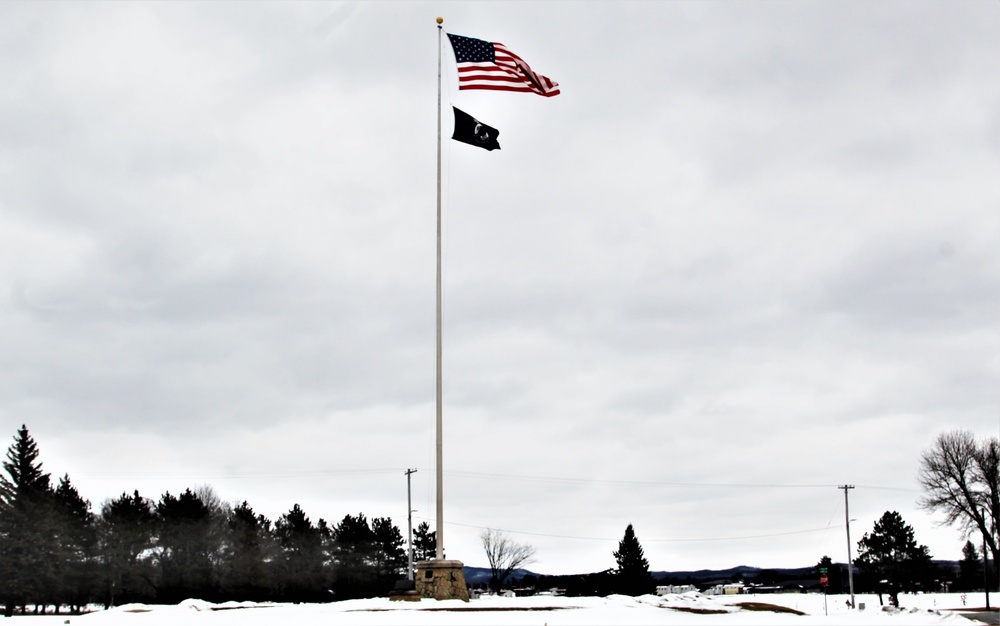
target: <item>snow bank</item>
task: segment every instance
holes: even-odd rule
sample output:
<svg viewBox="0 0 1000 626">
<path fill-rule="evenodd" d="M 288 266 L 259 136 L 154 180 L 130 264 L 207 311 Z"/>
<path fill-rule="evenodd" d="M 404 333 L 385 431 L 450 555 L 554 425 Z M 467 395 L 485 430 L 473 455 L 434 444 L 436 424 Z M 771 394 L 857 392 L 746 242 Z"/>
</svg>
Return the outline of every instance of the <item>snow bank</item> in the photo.
<svg viewBox="0 0 1000 626">
<path fill-rule="evenodd" d="M 923 596 L 901 596 L 901 610 L 887 611 L 879 607 L 877 596 L 857 595 L 857 603 L 865 602 L 865 610 L 850 610 L 846 605 L 846 596 L 828 596 L 825 610 L 823 595 L 799 594 L 708 596 L 692 592 L 678 595 L 629 597 L 621 596 L 575 598 L 542 596 L 520 598 L 486 597 L 471 602 L 422 600 L 418 602 L 392 602 L 386 599 L 355 600 L 323 604 L 226 603 L 216 604 L 194 599 L 172 606 L 132 604 L 80 616 L 15 617 L 11 620 L 38 626 L 65 624 L 88 626 L 152 626 L 163 624 L 182 626 L 327 626 L 331 624 L 367 626 L 447 625 L 583 625 L 631 624 L 640 625 L 801 625 L 951 625 L 976 624 L 953 610 L 963 608 L 959 594 L 934 594 Z"/>
</svg>

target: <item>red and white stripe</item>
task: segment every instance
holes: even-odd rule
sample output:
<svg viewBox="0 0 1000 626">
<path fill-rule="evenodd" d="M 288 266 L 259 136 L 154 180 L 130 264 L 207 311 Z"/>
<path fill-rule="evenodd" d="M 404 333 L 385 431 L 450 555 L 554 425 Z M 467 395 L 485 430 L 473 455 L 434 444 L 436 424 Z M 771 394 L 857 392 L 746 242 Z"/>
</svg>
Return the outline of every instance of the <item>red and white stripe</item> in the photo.
<svg viewBox="0 0 1000 626">
<path fill-rule="evenodd" d="M 524 60 L 501 44 L 494 41 L 495 63 L 481 62 L 468 62 L 458 63 L 459 90 L 470 89 L 528 92 L 550 97 L 560 93 L 558 84 L 546 77 L 535 73 Z"/>
</svg>

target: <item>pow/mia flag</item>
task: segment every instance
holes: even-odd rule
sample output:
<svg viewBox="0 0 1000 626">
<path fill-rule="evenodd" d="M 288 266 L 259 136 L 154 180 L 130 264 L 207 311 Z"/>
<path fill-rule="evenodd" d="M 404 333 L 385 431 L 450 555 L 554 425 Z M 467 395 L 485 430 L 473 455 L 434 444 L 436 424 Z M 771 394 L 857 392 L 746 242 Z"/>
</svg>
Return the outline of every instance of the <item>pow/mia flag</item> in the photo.
<svg viewBox="0 0 1000 626">
<path fill-rule="evenodd" d="M 501 149 L 497 139 L 499 131 L 477 120 L 470 115 L 454 107 L 453 108 L 455 120 L 453 138 L 455 140 L 488 150 Z"/>
</svg>

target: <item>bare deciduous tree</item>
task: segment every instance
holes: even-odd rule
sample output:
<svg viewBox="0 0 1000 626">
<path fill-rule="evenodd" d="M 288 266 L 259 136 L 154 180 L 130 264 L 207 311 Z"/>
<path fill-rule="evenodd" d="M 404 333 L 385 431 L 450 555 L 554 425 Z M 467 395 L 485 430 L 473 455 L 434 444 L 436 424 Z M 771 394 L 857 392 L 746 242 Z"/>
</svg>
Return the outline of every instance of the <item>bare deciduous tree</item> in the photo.
<svg viewBox="0 0 1000 626">
<path fill-rule="evenodd" d="M 500 589 L 506 580 L 514 570 L 533 561 L 535 553 L 534 546 L 518 543 L 501 531 L 486 529 L 480 536 L 491 570 L 491 587 L 496 590 Z"/>
<path fill-rule="evenodd" d="M 933 445 L 922 453 L 918 478 L 925 494 L 917 503 L 924 509 L 944 513 L 944 524 L 958 524 L 967 537 L 978 531 L 984 538 L 995 563 L 1000 562 L 1000 542 L 997 535 L 1000 530 L 1000 437 L 989 437 L 980 442 L 968 430 L 957 430 L 940 434 Z"/>
</svg>

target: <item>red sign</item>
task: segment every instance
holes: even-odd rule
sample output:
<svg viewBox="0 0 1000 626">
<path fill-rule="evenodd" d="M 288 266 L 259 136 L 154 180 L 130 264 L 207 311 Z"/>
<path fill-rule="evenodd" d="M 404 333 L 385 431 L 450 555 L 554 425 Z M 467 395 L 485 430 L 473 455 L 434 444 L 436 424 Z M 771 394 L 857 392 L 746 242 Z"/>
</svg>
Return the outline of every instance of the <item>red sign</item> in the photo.
<svg viewBox="0 0 1000 626">
<path fill-rule="evenodd" d="M 828 586 L 828 576 L 825 574 L 821 574 L 820 577 L 820 584 L 825 587 Z"/>
</svg>

